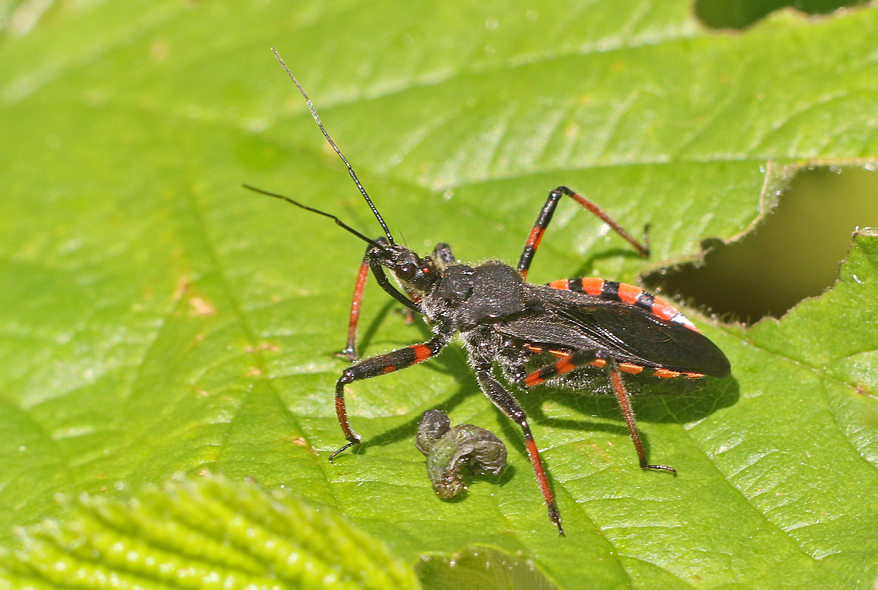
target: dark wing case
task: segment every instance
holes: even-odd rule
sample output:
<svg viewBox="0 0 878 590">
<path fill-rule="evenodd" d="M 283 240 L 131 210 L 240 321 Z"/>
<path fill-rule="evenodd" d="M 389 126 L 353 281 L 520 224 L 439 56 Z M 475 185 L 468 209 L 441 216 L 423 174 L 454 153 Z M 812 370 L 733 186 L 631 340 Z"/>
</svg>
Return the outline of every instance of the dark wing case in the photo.
<svg viewBox="0 0 878 590">
<path fill-rule="evenodd" d="M 541 312 L 520 317 L 496 326 L 498 331 L 531 343 L 568 350 L 595 348 L 607 349 L 617 361 L 634 363 L 643 366 L 685 372 L 694 372 L 721 378 L 730 375 L 730 365 L 722 351 L 706 337 L 680 324 L 663 320 L 640 308 L 624 303 L 610 302 L 579 293 L 562 292 L 552 289 L 552 294 L 540 293 Z"/>
</svg>

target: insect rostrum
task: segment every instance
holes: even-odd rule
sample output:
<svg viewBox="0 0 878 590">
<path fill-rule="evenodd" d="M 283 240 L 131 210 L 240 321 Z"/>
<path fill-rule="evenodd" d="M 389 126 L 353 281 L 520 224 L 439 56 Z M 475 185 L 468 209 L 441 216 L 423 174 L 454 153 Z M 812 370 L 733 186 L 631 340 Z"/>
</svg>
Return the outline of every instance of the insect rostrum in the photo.
<svg viewBox="0 0 878 590">
<path fill-rule="evenodd" d="M 525 282 L 533 257 L 561 199 L 568 196 L 601 218 L 644 256 L 649 256 L 648 243 L 640 244 L 591 201 L 562 185 L 550 192 L 525 243 L 517 268 L 495 260 L 472 266 L 458 262 L 447 244 L 439 243 L 431 255 L 422 256 L 396 242 L 350 165 L 325 130 L 302 87 L 275 51 L 275 55 L 303 95 L 324 136 L 348 168 L 349 173 L 386 234 L 380 239 L 371 239 L 329 214 L 306 206 L 286 196 L 244 186 L 327 217 L 368 244 L 356 282 L 344 354 L 353 362 L 336 382 L 335 399 L 337 417 L 348 443 L 331 455 L 330 460 L 362 440 L 349 423 L 344 395 L 347 384 L 409 367 L 439 354 L 455 335 L 459 335 L 482 392 L 523 431 L 525 446 L 551 519 L 563 535 L 560 515 L 526 416 L 509 387 L 494 376 L 496 365 L 511 386 L 529 388 L 545 383 L 579 390 L 583 373 L 604 372 L 618 400 L 642 468 L 675 472 L 670 466 L 648 464 L 622 374 L 650 373 L 661 378 L 727 377 L 731 368 L 724 354 L 672 305 L 635 286 L 594 278 L 556 280 L 544 286 Z M 356 341 L 359 312 L 367 278 L 370 272 L 384 291 L 423 318 L 434 334 L 429 341 L 358 361 Z"/>
</svg>

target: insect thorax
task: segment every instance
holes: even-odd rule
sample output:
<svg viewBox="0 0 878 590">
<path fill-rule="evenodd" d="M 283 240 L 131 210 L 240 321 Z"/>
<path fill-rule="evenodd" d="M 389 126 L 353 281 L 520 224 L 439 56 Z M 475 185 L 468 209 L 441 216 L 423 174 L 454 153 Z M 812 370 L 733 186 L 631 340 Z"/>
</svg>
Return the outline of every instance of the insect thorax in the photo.
<svg viewBox="0 0 878 590">
<path fill-rule="evenodd" d="M 528 307 L 525 294 L 522 288 L 523 281 L 519 274 L 513 267 L 497 261 L 490 261 L 474 267 L 463 265 L 452 265 L 442 270 L 442 276 L 435 286 L 425 297 L 422 303 L 422 310 L 429 323 L 447 323 L 462 332 L 497 321 L 505 317 L 517 315 L 527 311 Z"/>
</svg>

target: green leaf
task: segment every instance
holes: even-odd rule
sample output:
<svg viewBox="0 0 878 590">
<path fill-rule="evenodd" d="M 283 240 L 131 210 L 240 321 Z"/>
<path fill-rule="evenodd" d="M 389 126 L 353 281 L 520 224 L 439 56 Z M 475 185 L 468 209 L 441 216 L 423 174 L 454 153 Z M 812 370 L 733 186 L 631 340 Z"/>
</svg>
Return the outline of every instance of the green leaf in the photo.
<svg viewBox="0 0 878 590">
<path fill-rule="evenodd" d="M 797 165 L 873 162 L 878 156 L 878 68 L 874 56 L 878 9 L 874 6 L 814 20 L 783 12 L 742 34 L 716 34 L 700 27 L 684 0 L 533 4 L 510 2 L 401 3 L 391 1 L 204 3 L 65 2 L 38 14 L 33 3 L 20 3 L 0 42 L 0 179 L 0 541 L 14 545 L 11 528 L 59 515 L 54 494 L 117 494 L 115 484 L 161 483 L 177 472 L 215 471 L 337 508 L 411 565 L 422 555 L 447 556 L 479 544 L 529 560 L 561 588 L 868 587 L 878 575 L 876 412 L 875 239 L 859 235 L 838 285 L 825 296 L 747 330 L 685 310 L 731 359 L 733 375 L 688 396 L 674 396 L 675 382 L 660 383 L 634 404 L 652 461 L 676 467 L 680 477 L 641 472 L 614 400 L 582 394 L 536 390 L 520 397 L 546 461 L 568 536 L 560 539 L 547 518 L 519 432 L 480 394 L 459 346 L 420 366 L 347 388 L 350 419 L 367 444 L 329 464 L 326 457 L 343 443 L 331 394 L 345 363 L 331 355 L 343 346 L 353 284 L 364 245 L 331 222 L 239 188 L 244 181 L 332 212 L 370 236 L 381 231 L 267 47 L 275 44 L 298 77 L 399 240 L 424 253 L 446 240 L 461 260 L 516 259 L 547 192 L 562 183 L 584 192 L 634 233 L 650 222 L 653 256 L 646 262 L 573 203 L 563 203 L 537 254 L 531 281 L 594 275 L 635 283 L 637 275 L 698 255 L 701 239 L 738 237 L 765 214 Z M 494 432 L 508 445 L 510 467 L 496 479 L 480 479 L 455 503 L 436 499 L 412 439 L 422 412 L 433 407 Z M 406 326 L 379 288 L 367 288 L 360 350 L 368 356 L 428 338 L 424 326 Z"/>
<path fill-rule="evenodd" d="M 97 588 L 140 587 L 175 587 L 345 589 L 421 588 L 411 570 L 391 557 L 382 543 L 354 528 L 331 511 L 315 509 L 287 494 L 269 493 L 245 483 L 235 484 L 209 476 L 144 490 L 125 503 L 83 495 L 71 504 L 64 526 L 50 520 L 23 533 L 25 551 L 0 555 L 0 587 L 54 588 L 71 586 Z"/>
</svg>

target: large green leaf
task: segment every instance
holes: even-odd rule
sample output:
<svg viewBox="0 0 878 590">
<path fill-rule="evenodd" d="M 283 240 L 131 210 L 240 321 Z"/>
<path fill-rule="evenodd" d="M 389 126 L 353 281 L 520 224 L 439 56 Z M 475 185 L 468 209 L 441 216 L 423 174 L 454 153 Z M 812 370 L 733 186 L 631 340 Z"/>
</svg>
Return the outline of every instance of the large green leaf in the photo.
<svg viewBox="0 0 878 590">
<path fill-rule="evenodd" d="M 36 3 L 22 3 L 0 46 L 0 171 L 0 310 L 0 539 L 14 544 L 10 528 L 57 514 L 54 493 L 113 493 L 114 483 L 159 483 L 177 472 L 217 471 L 337 507 L 407 561 L 483 544 L 529 558 L 561 587 L 867 587 L 878 574 L 878 483 L 874 393 L 876 386 L 875 239 L 860 235 L 838 286 L 822 299 L 804 303 L 781 322 L 764 321 L 748 331 L 687 311 L 732 360 L 733 378 L 709 382 L 697 395 L 645 397 L 635 404 L 652 461 L 676 466 L 679 478 L 640 471 L 614 400 L 552 391 L 522 395 L 559 500 L 568 537 L 559 538 L 547 518 L 518 431 L 481 395 L 457 346 L 424 365 L 347 388 L 352 423 L 369 445 L 328 465 L 327 456 L 343 442 L 330 393 L 345 363 L 331 355 L 343 345 L 350 293 L 364 245 L 326 220 L 241 190 L 242 181 L 280 191 L 339 215 L 361 230 L 378 236 L 379 229 L 267 47 L 275 44 L 312 96 L 326 125 L 354 165 L 397 237 L 423 252 L 444 239 L 463 260 L 501 259 L 514 262 L 547 191 L 562 183 L 584 191 L 632 231 L 651 223 L 653 257 L 644 262 L 588 215 L 565 202 L 537 255 L 532 281 L 595 274 L 634 283 L 637 273 L 696 255 L 702 238 L 738 236 L 764 213 L 795 164 L 873 161 L 878 153 L 878 65 L 874 58 L 878 11 L 874 6 L 812 21 L 785 12 L 742 34 L 713 34 L 699 27 L 683 0 L 562 3 L 536 7 L 522 3 L 258 2 L 247 4 L 156 2 L 67 2 L 35 15 Z M 510 448 L 510 467 L 497 481 L 477 481 L 461 501 L 446 503 L 434 497 L 412 438 L 421 412 L 434 407 L 498 433 Z M 367 291 L 361 352 L 370 355 L 427 338 L 425 328 L 406 326 L 374 285 Z"/>
</svg>

